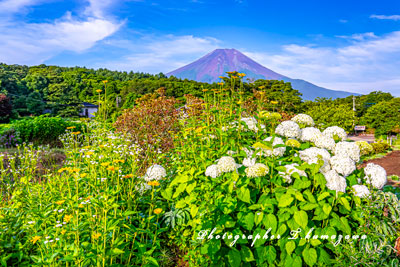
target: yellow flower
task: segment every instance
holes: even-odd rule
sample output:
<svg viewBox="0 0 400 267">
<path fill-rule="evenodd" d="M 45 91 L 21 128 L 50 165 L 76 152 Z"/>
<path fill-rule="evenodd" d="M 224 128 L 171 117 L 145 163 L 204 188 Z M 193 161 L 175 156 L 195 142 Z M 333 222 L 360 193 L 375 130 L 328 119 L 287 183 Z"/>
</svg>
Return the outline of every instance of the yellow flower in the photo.
<svg viewBox="0 0 400 267">
<path fill-rule="evenodd" d="M 133 178 L 133 174 L 126 174 L 128 175 L 124 175 L 123 178 Z"/>
<path fill-rule="evenodd" d="M 220 79 L 224 79 L 226 77 L 220 76 L 219 77 Z"/>
<path fill-rule="evenodd" d="M 232 76 L 233 79 L 237 79 L 239 77 L 237 76 Z"/>
<path fill-rule="evenodd" d="M 222 82 L 220 82 L 216 84 L 223 86 L 221 85 L 224 85 L 224 83 Z"/>
<path fill-rule="evenodd" d="M 70 127 L 65 128 L 67 129 L 73 129 L 77 127 L 74 126 L 70 126 Z"/>
<path fill-rule="evenodd" d="M 153 186 L 158 186 L 161 184 L 157 181 L 151 181 L 147 183 L 148 185 Z"/>
<path fill-rule="evenodd" d="M 72 172 L 79 172 L 80 170 L 80 168 L 70 168 L 69 171 Z"/>
<path fill-rule="evenodd" d="M 95 91 L 98 93 L 103 92 L 101 91 L 103 90 L 99 89 Z"/>
<path fill-rule="evenodd" d="M 58 205 L 62 205 L 65 201 L 66 200 L 62 200 L 54 202 Z"/>
<path fill-rule="evenodd" d="M 274 104 L 278 104 L 278 101 L 272 101 L 269 103 Z"/>
<path fill-rule="evenodd" d="M 70 133 L 74 135 L 78 135 L 82 132 L 78 131 L 76 132 L 72 132 Z"/>
<path fill-rule="evenodd" d="M 31 240 L 32 243 L 34 244 L 39 240 L 41 239 L 41 236 L 34 236 Z"/>
<path fill-rule="evenodd" d="M 64 228 L 61 232 L 61 234 L 65 234 L 66 232 L 66 230 Z"/>
<path fill-rule="evenodd" d="M 79 208 L 84 208 L 84 205 L 83 204 L 79 204 L 78 207 Z"/>
<path fill-rule="evenodd" d="M 99 145 L 100 148 L 104 148 L 106 146 L 104 145 Z"/>
<path fill-rule="evenodd" d="M 107 83 L 108 81 L 109 80 L 104 80 L 103 83 Z"/>
<path fill-rule="evenodd" d="M 258 93 L 261 95 L 264 95 L 265 93 L 266 92 L 262 91 Z"/>
<path fill-rule="evenodd" d="M 72 215 L 65 215 L 64 217 L 64 221 L 68 223 L 73 217 Z"/>
<path fill-rule="evenodd" d="M 110 171 L 115 171 L 119 169 L 119 167 L 110 166 L 106 169 Z"/>
<path fill-rule="evenodd" d="M 93 239 L 97 240 L 101 235 L 100 233 L 93 233 L 92 236 Z"/>
<path fill-rule="evenodd" d="M 241 105 L 243 102 L 244 101 L 238 101 L 237 104 Z"/>
<path fill-rule="evenodd" d="M 58 173 L 62 173 L 65 169 L 66 171 L 66 168 L 62 168 L 58 170 Z"/>
<path fill-rule="evenodd" d="M 101 166 L 105 167 L 109 165 L 111 163 L 107 162 L 103 162 L 102 164 L 101 162 Z"/>
<path fill-rule="evenodd" d="M 159 214 L 163 211 L 161 208 L 158 208 L 154 210 L 154 213 L 158 215 Z"/>
<path fill-rule="evenodd" d="M 114 162 L 112 163 L 123 163 L 126 161 L 117 159 L 112 161 Z"/>
<path fill-rule="evenodd" d="M 205 92 L 209 91 L 209 89 L 204 89 L 201 91 Z"/>
</svg>

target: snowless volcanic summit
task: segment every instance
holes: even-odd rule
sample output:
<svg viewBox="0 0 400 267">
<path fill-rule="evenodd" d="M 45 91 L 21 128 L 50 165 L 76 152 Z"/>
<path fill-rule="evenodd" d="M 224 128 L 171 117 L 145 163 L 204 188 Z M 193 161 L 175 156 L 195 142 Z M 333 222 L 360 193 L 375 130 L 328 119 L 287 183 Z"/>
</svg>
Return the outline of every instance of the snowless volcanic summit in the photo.
<svg viewBox="0 0 400 267">
<path fill-rule="evenodd" d="M 193 80 L 200 82 L 204 82 L 211 83 L 220 81 L 219 76 L 226 76 L 226 72 L 233 71 L 237 71 L 246 74 L 246 78 L 252 80 L 262 79 L 273 80 L 282 80 L 286 82 L 291 82 L 293 88 L 299 90 L 303 95 L 303 99 L 308 100 L 312 100 L 318 97 L 335 98 L 342 97 L 346 97 L 353 94 L 348 92 L 331 90 L 317 86 L 304 80 L 290 78 L 275 72 L 267 68 L 256 62 L 239 51 L 235 49 L 217 49 L 195 61 L 187 65 L 166 74 L 169 76 L 174 76 L 178 78 Z"/>
</svg>

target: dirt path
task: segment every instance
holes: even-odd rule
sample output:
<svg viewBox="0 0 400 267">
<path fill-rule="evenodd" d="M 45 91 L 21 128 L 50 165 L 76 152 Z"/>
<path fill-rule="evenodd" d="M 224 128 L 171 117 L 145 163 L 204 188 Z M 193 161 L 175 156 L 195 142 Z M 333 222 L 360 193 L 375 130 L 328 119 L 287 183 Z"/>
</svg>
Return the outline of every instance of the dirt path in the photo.
<svg viewBox="0 0 400 267">
<path fill-rule="evenodd" d="M 388 176 L 391 175 L 395 175 L 400 176 L 400 151 L 398 150 L 390 153 L 385 156 L 386 157 L 371 160 L 364 162 L 361 166 L 361 167 L 365 167 L 368 163 L 374 163 L 379 165 L 383 167 L 386 171 Z M 390 180 L 389 179 L 388 184 L 395 185 L 400 187 L 400 181 L 394 181 Z"/>
</svg>

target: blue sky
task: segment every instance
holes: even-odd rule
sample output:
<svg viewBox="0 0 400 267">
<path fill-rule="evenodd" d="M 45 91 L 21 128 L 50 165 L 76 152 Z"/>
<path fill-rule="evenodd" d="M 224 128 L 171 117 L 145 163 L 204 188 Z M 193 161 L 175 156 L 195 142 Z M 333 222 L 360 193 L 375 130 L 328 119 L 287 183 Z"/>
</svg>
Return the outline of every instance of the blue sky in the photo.
<svg viewBox="0 0 400 267">
<path fill-rule="evenodd" d="M 303 79 L 327 88 L 364 93 L 376 90 L 388 91 L 400 97 L 400 0 L 382 0 L 378 2 L 371 0 L 325 0 L 281 1 L 231 0 L 214 1 L 202 0 L 129 0 L 125 1 L 113 0 L 0 0 L 0 63 L 35 65 L 40 63 L 67 66 L 83 66 L 95 68 L 107 68 L 115 70 L 140 71 L 154 73 L 167 72 L 191 62 L 216 48 L 236 48 L 265 66 L 288 77 Z"/>
</svg>

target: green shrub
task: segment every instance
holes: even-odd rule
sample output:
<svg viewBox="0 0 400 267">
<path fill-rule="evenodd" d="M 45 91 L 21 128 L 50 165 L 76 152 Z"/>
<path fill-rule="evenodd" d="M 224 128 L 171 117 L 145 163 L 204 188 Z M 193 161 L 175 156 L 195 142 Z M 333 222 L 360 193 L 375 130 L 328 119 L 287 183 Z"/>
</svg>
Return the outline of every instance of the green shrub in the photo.
<svg viewBox="0 0 400 267">
<path fill-rule="evenodd" d="M 64 133 L 68 127 L 75 127 L 74 130 L 79 131 L 83 131 L 83 124 L 79 122 L 71 121 L 63 118 L 57 117 L 37 116 L 39 117 L 29 117 L 16 121 L 12 122 L 12 127 L 18 132 L 20 137 L 23 142 L 32 142 L 36 144 L 50 144 L 58 141 L 58 137 Z"/>
<path fill-rule="evenodd" d="M 390 145 L 386 143 L 382 142 L 376 142 L 378 143 L 373 143 L 371 144 L 374 150 L 374 153 L 377 154 L 382 153 L 386 151 L 390 148 Z"/>
</svg>

